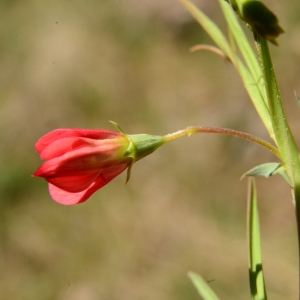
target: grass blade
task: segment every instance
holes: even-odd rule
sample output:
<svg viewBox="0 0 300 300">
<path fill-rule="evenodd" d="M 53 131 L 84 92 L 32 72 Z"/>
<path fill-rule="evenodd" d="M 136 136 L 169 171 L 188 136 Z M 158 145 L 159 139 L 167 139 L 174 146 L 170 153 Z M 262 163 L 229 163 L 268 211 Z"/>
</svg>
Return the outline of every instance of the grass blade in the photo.
<svg viewBox="0 0 300 300">
<path fill-rule="evenodd" d="M 260 117 L 268 131 L 272 139 L 274 139 L 274 135 L 268 107 L 263 97 L 263 94 L 260 90 L 258 84 L 259 78 L 258 80 L 259 75 L 256 66 L 255 70 L 256 77 L 254 77 L 230 46 L 227 40 L 221 31 L 216 25 L 213 21 L 212 21 L 202 12 L 193 4 L 188 0 L 179 0 L 183 5 L 198 22 L 206 31 L 217 45 L 232 62 L 235 66 L 239 73 L 243 81 L 245 87 Z M 231 7 L 227 7 L 227 11 L 229 8 L 231 11 Z M 251 56 L 251 61 L 253 60 L 253 56 Z M 263 78 L 260 76 L 260 80 Z M 230 18 L 234 18 L 234 14 L 233 17 Z"/>
<path fill-rule="evenodd" d="M 212 20 L 211 20 L 192 3 L 188 0 L 179 0 L 187 10 L 199 23 L 203 28 L 210 36 L 219 48 L 224 52 L 226 56 L 232 60 L 232 51 L 228 42 L 226 38 L 223 34 L 222 32 Z"/>
<path fill-rule="evenodd" d="M 242 54 L 247 65 L 261 93 L 265 103 L 268 105 L 264 86 L 263 75 L 259 63 L 255 54 L 243 30 L 240 25 L 235 13 L 229 4 L 223 0 L 219 0 L 220 5 L 223 11 L 225 17 L 227 21 L 229 27 Z"/>
<path fill-rule="evenodd" d="M 250 288 L 251 292 L 252 300 L 267 300 L 267 297 L 265 285 L 263 272 L 261 252 L 260 238 L 259 219 L 258 213 L 257 202 L 256 189 L 254 179 L 250 179 L 250 184 L 248 200 L 248 213 L 247 211 L 248 219 L 248 232 L 249 254 L 249 272 Z"/>
<path fill-rule="evenodd" d="M 209 286 L 205 280 L 199 275 L 193 272 L 189 272 L 188 275 L 189 277 L 192 281 L 198 292 L 203 299 L 204 300 L 220 300 Z"/>
<path fill-rule="evenodd" d="M 271 58 L 267 41 L 260 37 L 257 37 L 257 46 L 261 58 L 263 73 L 266 84 L 267 95 L 272 123 L 273 125 L 276 143 L 281 154 L 281 157 L 286 167 L 289 176 L 292 182 L 293 186 L 300 185 L 300 168 L 299 153 L 293 136 L 290 130 L 283 107 L 280 93 L 278 87 L 273 65 Z"/>
</svg>

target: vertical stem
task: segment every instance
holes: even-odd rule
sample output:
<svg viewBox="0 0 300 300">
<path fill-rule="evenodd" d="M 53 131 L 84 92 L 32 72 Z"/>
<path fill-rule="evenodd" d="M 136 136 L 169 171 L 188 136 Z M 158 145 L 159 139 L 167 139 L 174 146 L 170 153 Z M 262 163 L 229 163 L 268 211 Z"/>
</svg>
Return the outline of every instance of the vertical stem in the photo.
<svg viewBox="0 0 300 300">
<path fill-rule="evenodd" d="M 300 162 L 298 149 L 286 118 L 279 91 L 273 65 L 271 58 L 267 41 L 256 35 L 256 39 L 259 56 L 260 56 L 265 83 L 266 91 L 272 124 L 275 136 L 276 143 L 287 173 L 292 183 L 293 193 L 295 204 L 295 208 L 297 227 L 298 245 L 299 273 L 299 297 L 300 300 Z"/>
</svg>

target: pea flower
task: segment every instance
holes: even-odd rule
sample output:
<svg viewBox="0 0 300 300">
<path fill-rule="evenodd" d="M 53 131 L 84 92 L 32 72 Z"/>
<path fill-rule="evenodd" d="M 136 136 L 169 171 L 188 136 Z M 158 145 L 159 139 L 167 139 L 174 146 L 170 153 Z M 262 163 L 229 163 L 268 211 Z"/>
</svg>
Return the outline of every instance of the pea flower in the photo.
<svg viewBox="0 0 300 300">
<path fill-rule="evenodd" d="M 118 128 L 119 132 L 104 130 L 68 129 L 58 129 L 50 132 L 39 139 L 35 144 L 35 148 L 40 155 L 40 159 L 47 160 L 37 170 L 32 176 L 45 178 L 49 185 L 49 191 L 52 198 L 59 203 L 66 205 L 78 204 L 84 202 L 95 192 L 107 184 L 127 168 L 127 176 L 126 183 L 129 179 L 132 165 L 137 161 L 153 152 L 162 145 L 175 139 L 201 133 L 215 133 L 224 134 L 245 139 L 260 144 L 272 152 L 281 160 L 281 156 L 277 148 L 263 140 L 247 133 L 225 128 L 194 126 L 189 126 L 185 129 L 163 136 L 155 136 L 146 134 L 126 135 L 116 123 L 111 122 Z"/>
<path fill-rule="evenodd" d="M 35 147 L 42 160 L 46 160 L 37 170 L 33 175 L 35 177 L 42 177 L 48 182 L 50 195 L 56 202 L 66 205 L 71 205 L 81 203 L 85 201 L 95 192 L 104 186 L 126 169 L 128 169 L 126 183 L 129 180 L 131 167 L 133 163 L 153 152 L 160 146 L 164 144 L 164 137 L 144 134 L 130 135 L 126 135 L 117 124 L 112 122 L 121 132 L 116 132 L 107 130 L 61 129 L 54 130 L 43 136 L 36 142 Z"/>
</svg>

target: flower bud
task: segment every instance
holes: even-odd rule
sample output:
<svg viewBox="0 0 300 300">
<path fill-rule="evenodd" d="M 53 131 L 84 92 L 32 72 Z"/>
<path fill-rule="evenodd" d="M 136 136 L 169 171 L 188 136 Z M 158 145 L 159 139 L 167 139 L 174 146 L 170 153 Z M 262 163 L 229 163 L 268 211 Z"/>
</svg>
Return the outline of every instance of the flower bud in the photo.
<svg viewBox="0 0 300 300">
<path fill-rule="evenodd" d="M 45 135 L 37 141 L 35 148 L 40 154 L 41 159 L 47 160 L 37 170 L 32 176 L 43 177 L 49 184 L 49 189 L 51 197 L 56 201 L 62 204 L 68 205 L 80 203 L 85 201 L 96 191 L 108 183 L 128 167 L 127 180 L 129 180 L 131 167 L 133 163 L 151 153 L 164 143 L 164 138 L 159 136 L 153 136 L 145 134 L 135 135 L 125 135 L 118 125 L 114 123 L 121 132 L 120 133 L 106 130 L 64 129 L 55 130 Z"/>
<path fill-rule="evenodd" d="M 275 14 L 267 7 L 261 2 L 256 0 L 231 0 L 230 2 L 234 10 L 235 10 L 242 20 L 249 24 L 254 33 L 268 40 L 277 46 L 276 38 L 285 31 L 280 27 L 277 18 Z"/>
</svg>

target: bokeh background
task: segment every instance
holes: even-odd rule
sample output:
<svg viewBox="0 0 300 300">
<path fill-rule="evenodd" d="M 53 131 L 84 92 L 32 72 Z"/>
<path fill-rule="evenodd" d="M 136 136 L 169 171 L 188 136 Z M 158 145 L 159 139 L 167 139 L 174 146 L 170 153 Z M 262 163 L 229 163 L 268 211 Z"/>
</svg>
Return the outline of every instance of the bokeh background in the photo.
<svg viewBox="0 0 300 300">
<path fill-rule="evenodd" d="M 200 273 L 209 283 L 221 299 L 250 299 L 247 268 L 246 212 L 247 179 L 240 181 L 241 174 L 260 163 L 276 161 L 273 155 L 257 145 L 230 137 L 205 134 L 177 140 L 161 148 L 153 154 L 134 165 L 130 182 L 125 186 L 125 173 L 96 193 L 84 204 L 68 207 L 57 204 L 50 198 L 45 180 L 30 177 L 41 162 L 33 146 L 38 137 L 56 128 L 114 128 L 107 120 L 117 121 L 127 133 L 167 134 L 192 125 L 227 127 L 248 132 L 263 138 L 270 140 L 250 101 L 236 72 L 230 63 L 209 52 L 189 53 L 189 48 L 195 44 L 212 43 L 209 37 L 176 0 L 75 0 L 71 1 L 63 0 L 1 0 L 0 5 L 0 102 L 0 125 L 1 133 L 0 156 L 0 221 L 0 298 L 4 300 L 86 300 L 163 300 L 200 299 L 186 274 L 191 270 Z M 297 299 L 297 247 L 294 212 L 289 188 L 281 178 L 257 179 L 266 281 L 270 299 Z M 265 1 L 278 16 L 286 33 L 279 38 L 280 47 L 270 46 L 288 118 L 296 139 L 300 143 L 299 116 L 300 111 L 293 91 L 300 93 L 300 1 L 270 1 Z M 196 4 L 226 32 L 226 26 L 217 1 L 197 0 Z"/>
</svg>

